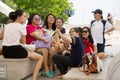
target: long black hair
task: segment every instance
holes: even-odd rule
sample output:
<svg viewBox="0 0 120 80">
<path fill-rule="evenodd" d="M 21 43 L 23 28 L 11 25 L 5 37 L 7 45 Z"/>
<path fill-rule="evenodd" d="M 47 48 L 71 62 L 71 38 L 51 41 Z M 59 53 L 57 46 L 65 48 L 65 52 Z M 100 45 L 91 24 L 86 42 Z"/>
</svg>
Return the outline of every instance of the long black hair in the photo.
<svg viewBox="0 0 120 80">
<path fill-rule="evenodd" d="M 94 41 L 93 38 L 91 34 L 90 28 L 88 27 L 83 27 L 82 30 L 83 32 L 83 29 L 87 29 L 89 33 L 88 39 L 93 45 Z M 84 39 L 83 35 L 82 38 Z"/>
<path fill-rule="evenodd" d="M 43 27 L 45 27 L 47 30 L 49 28 L 48 24 L 48 20 L 47 22 L 49 16 L 52 15 L 54 18 L 55 20 L 55 16 L 52 14 L 48 14 L 45 19 Z M 56 29 L 55 22 L 54 20 L 54 23 L 52 25 L 52 30 L 55 30 Z"/>
</svg>

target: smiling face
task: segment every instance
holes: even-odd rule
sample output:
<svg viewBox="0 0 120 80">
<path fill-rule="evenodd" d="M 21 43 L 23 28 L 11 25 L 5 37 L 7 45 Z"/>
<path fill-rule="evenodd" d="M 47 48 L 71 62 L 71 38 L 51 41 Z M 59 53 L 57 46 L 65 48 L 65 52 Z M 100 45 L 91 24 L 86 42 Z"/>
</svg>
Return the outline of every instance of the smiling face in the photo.
<svg viewBox="0 0 120 80">
<path fill-rule="evenodd" d="M 88 39 L 88 37 L 90 34 L 88 29 L 87 28 L 83 28 L 82 31 L 82 36 L 83 38 Z"/>
<path fill-rule="evenodd" d="M 53 15 L 49 15 L 47 19 L 48 24 L 53 24 L 55 21 L 55 19 Z"/>
<path fill-rule="evenodd" d="M 56 22 L 55 23 L 57 28 L 60 29 L 62 27 L 63 23 L 64 22 L 60 19 L 56 19 Z"/>
<path fill-rule="evenodd" d="M 74 30 L 78 28 L 71 28 L 69 33 L 71 37 L 78 37 L 79 36 L 79 32 L 77 32 Z"/>
<path fill-rule="evenodd" d="M 32 20 L 32 24 L 36 25 L 40 25 L 41 21 L 41 18 L 37 15 L 35 15 Z"/>
</svg>

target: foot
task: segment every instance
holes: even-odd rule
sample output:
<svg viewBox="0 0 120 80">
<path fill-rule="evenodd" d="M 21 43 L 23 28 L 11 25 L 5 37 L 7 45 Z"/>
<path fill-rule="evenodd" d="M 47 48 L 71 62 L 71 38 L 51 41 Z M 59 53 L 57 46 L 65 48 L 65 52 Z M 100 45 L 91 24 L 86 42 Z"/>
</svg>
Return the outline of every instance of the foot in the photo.
<svg viewBox="0 0 120 80">
<path fill-rule="evenodd" d="M 63 79 L 63 76 L 65 75 L 59 75 L 58 74 L 57 79 Z"/>
<path fill-rule="evenodd" d="M 48 72 L 41 72 L 41 76 L 46 77 L 52 78 L 55 77 Z"/>
<path fill-rule="evenodd" d="M 52 70 L 50 70 L 49 72 L 50 76 L 51 74 L 54 78 L 55 74 L 53 70 Z"/>
</svg>

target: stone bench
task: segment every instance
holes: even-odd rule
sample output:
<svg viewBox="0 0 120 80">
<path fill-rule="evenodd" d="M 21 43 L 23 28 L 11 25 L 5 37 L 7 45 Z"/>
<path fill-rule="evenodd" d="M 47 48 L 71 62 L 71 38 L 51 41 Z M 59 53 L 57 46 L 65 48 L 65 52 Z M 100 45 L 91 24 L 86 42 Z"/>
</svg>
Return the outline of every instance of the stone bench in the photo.
<svg viewBox="0 0 120 80">
<path fill-rule="evenodd" d="M 112 59 L 113 58 L 111 58 L 103 60 L 103 71 L 102 71 L 98 73 L 91 73 L 88 75 L 87 75 L 81 71 L 80 72 L 78 68 L 73 68 L 70 70 L 68 72 L 64 77 L 65 80 L 105 80 L 106 76 L 107 69 L 109 64 Z"/>
<path fill-rule="evenodd" d="M 1 54 L 0 57 L 0 80 L 20 80 L 28 76 L 33 73 L 34 65 L 35 65 L 35 61 L 28 58 L 16 59 L 10 59 L 4 58 Z"/>
</svg>

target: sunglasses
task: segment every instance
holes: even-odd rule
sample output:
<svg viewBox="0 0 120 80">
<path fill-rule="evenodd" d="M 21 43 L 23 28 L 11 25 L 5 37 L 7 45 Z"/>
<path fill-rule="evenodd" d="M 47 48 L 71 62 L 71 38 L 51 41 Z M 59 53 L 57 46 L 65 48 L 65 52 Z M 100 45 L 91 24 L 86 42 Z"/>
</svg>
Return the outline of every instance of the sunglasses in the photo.
<svg viewBox="0 0 120 80">
<path fill-rule="evenodd" d="M 39 20 L 41 20 L 41 18 L 32 18 L 38 21 Z"/>
<path fill-rule="evenodd" d="M 68 33 L 74 32 L 76 31 L 73 30 Z"/>
<path fill-rule="evenodd" d="M 82 31 L 82 33 L 88 33 L 88 31 Z"/>
</svg>

